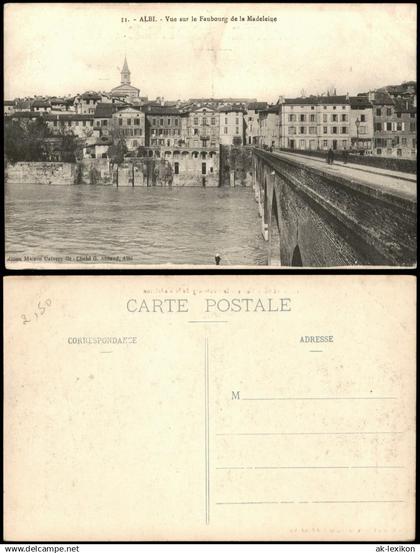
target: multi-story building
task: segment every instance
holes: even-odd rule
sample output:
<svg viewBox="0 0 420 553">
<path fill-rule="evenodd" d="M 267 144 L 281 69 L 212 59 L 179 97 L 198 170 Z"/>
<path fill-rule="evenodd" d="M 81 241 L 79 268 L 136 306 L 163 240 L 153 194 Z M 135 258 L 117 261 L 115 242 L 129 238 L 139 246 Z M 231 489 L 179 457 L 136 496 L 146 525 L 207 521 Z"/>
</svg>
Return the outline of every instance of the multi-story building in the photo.
<svg viewBox="0 0 420 553">
<path fill-rule="evenodd" d="M 246 109 L 245 120 L 245 143 L 248 145 L 255 145 L 259 144 L 260 133 L 259 118 L 259 112 L 264 110 L 268 108 L 268 104 L 265 102 L 253 102 L 248 105 Z"/>
<path fill-rule="evenodd" d="M 220 120 L 218 111 L 208 106 L 204 106 L 200 107 L 194 107 L 188 111 L 188 118 L 186 121 L 186 145 L 190 148 L 196 148 L 200 147 L 204 148 L 211 147 L 217 147 L 219 144 Z"/>
<path fill-rule="evenodd" d="M 75 108 L 77 113 L 89 115 L 94 115 L 97 104 L 102 101 L 102 96 L 95 92 L 86 92 L 81 95 L 76 97 L 74 101 Z"/>
<path fill-rule="evenodd" d="M 129 151 L 133 151 L 141 146 L 145 146 L 145 137 L 146 133 L 145 128 L 145 115 L 142 111 L 132 108 L 125 108 L 113 114 L 113 127 L 115 131 L 123 136 Z"/>
<path fill-rule="evenodd" d="M 368 95 L 361 94 L 357 96 L 350 97 L 350 134 L 351 144 L 350 149 L 354 151 L 362 152 L 366 154 L 372 154 L 374 129 L 373 120 L 373 110 L 371 102 L 369 100 Z"/>
<path fill-rule="evenodd" d="M 245 122 L 244 115 L 245 111 L 243 107 L 239 105 L 223 106 L 219 108 L 220 122 L 220 136 L 219 134 L 220 144 L 231 145 L 243 145 L 245 142 Z"/>
<path fill-rule="evenodd" d="M 169 147 L 176 146 L 180 146 L 185 139 L 182 134 L 182 121 L 186 116 L 181 113 L 179 109 L 173 107 L 155 106 L 148 106 L 145 112 L 146 122 L 147 145 L 154 146 L 165 146 Z"/>
<path fill-rule="evenodd" d="M 52 108 L 51 105 L 50 101 L 37 99 L 32 102 L 31 107 L 31 111 L 42 113 L 50 112 Z"/>
<path fill-rule="evenodd" d="M 48 114 L 43 115 L 43 119 L 54 135 L 72 134 L 81 138 L 87 138 L 93 134 L 93 116 L 85 114 L 68 113 L 64 113 Z"/>
<path fill-rule="evenodd" d="M 258 119 L 259 129 L 259 145 L 269 147 L 280 147 L 280 140 L 281 132 L 280 125 L 281 123 L 280 110 L 279 106 L 275 105 L 274 106 L 270 106 L 264 110 L 259 111 Z"/>
<path fill-rule="evenodd" d="M 132 85 L 131 84 L 131 73 L 128 67 L 127 61 L 125 57 L 121 74 L 121 84 L 111 90 L 111 96 L 123 99 L 138 99 L 140 95 L 140 90 Z"/>
<path fill-rule="evenodd" d="M 279 129 L 280 147 L 290 149 L 315 150 L 320 148 L 319 138 L 320 128 L 320 122 L 322 118 L 319 114 L 317 97 L 309 97 L 307 98 L 300 98 L 284 99 L 280 105 L 279 103 L 280 115 Z"/>
<path fill-rule="evenodd" d="M 378 91 L 370 93 L 373 105 L 374 129 L 374 155 L 380 156 L 393 157 L 415 158 L 417 145 L 416 138 L 416 110 L 412 103 L 408 100 L 401 99 L 395 101 L 387 92 Z"/>
<path fill-rule="evenodd" d="M 394 110 L 395 110 L 396 122 L 394 122 L 395 136 L 395 152 L 397 157 L 408 158 L 415 158 L 417 154 L 417 136 L 416 113 L 416 107 L 407 99 L 395 99 Z"/>
<path fill-rule="evenodd" d="M 324 96 L 318 97 L 319 139 L 319 148 L 326 150 L 331 148 L 334 150 L 350 150 L 350 108 L 349 95 L 344 96 Z"/>
<path fill-rule="evenodd" d="M 96 106 L 94 116 L 94 128 L 96 132 L 99 136 L 109 136 L 113 127 L 113 115 L 120 109 L 124 109 L 125 105 L 120 103 L 99 102 Z"/>
</svg>

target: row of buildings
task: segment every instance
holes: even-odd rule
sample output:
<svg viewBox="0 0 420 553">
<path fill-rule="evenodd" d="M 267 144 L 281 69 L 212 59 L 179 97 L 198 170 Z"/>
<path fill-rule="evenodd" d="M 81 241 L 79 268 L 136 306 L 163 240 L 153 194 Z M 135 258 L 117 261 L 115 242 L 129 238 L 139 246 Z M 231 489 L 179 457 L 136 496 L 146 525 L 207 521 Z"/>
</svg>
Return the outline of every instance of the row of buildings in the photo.
<svg viewBox="0 0 420 553">
<path fill-rule="evenodd" d="M 163 148 L 214 149 L 221 145 L 252 145 L 261 147 L 300 150 L 350 150 L 378 156 L 415 158 L 417 150 L 416 119 L 416 82 L 410 82 L 352 96 L 332 94 L 294 98 L 279 97 L 277 103 L 271 105 L 254 99 L 218 99 L 206 98 L 172 102 L 159 98 L 153 102 L 140 95 L 140 89 L 131 85 L 131 75 L 125 58 L 121 74 L 121 83 L 109 92 L 88 92 L 74 97 L 22 99 L 5 102 L 4 114 L 16 120 L 43 118 L 54 134 L 72 133 L 85 141 L 85 156 L 106 157 L 108 148 L 116 136 L 124 137 L 128 150 L 135 153 L 139 147 Z"/>
</svg>

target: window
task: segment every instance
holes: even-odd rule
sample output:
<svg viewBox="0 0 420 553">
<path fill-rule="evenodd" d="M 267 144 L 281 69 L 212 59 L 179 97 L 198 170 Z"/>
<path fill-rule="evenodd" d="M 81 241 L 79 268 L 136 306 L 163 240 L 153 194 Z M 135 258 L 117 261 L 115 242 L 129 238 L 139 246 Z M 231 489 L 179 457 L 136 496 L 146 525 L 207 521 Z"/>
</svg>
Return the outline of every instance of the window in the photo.
<svg viewBox="0 0 420 553">
<path fill-rule="evenodd" d="M 402 137 L 401 141 L 402 145 L 406 146 L 407 144 L 407 139 L 406 137 Z"/>
<path fill-rule="evenodd" d="M 305 121 L 305 116 L 306 115 L 302 114 L 300 116 L 300 121 L 303 122 Z"/>
<path fill-rule="evenodd" d="M 399 112 L 396 113 L 397 117 L 397 118 L 401 118 L 401 113 Z"/>
<path fill-rule="evenodd" d="M 305 127 L 300 127 L 300 134 L 305 134 Z"/>
<path fill-rule="evenodd" d="M 377 116 L 381 116 L 382 114 L 381 109 L 379 108 L 376 109 L 376 114 Z"/>
<path fill-rule="evenodd" d="M 226 127 L 224 127 L 224 134 L 228 134 L 228 128 Z"/>
<path fill-rule="evenodd" d="M 325 125 L 323 128 L 323 133 L 326 134 L 328 133 L 328 129 Z"/>
<path fill-rule="evenodd" d="M 296 115 L 294 114 L 289 114 L 289 122 L 294 122 L 296 119 Z"/>
<path fill-rule="evenodd" d="M 239 127 L 236 127 L 236 134 L 239 134 Z"/>
<path fill-rule="evenodd" d="M 345 126 L 344 125 L 341 129 L 341 134 L 347 134 L 347 127 Z"/>
<path fill-rule="evenodd" d="M 323 140 L 323 146 L 326 147 L 328 146 L 328 141 L 327 140 Z"/>
<path fill-rule="evenodd" d="M 338 128 L 336 127 L 332 127 L 332 134 L 337 134 L 338 130 Z"/>
<path fill-rule="evenodd" d="M 314 126 L 310 127 L 309 128 L 309 134 L 316 134 L 316 127 Z"/>
<path fill-rule="evenodd" d="M 347 114 L 342 114 L 341 116 L 341 120 L 342 122 L 346 122 L 347 120 Z"/>
<path fill-rule="evenodd" d="M 228 123 L 228 119 L 229 118 L 225 117 L 225 125 L 229 124 Z"/>
<path fill-rule="evenodd" d="M 415 121 L 413 124 L 411 121 L 410 126 L 410 132 L 415 132 L 416 130 L 416 125 Z"/>
<path fill-rule="evenodd" d="M 311 114 L 310 116 L 310 120 L 311 122 L 315 122 L 315 114 Z"/>
<path fill-rule="evenodd" d="M 207 125 L 207 118 L 205 117 L 203 117 L 202 121 L 203 125 Z"/>
<path fill-rule="evenodd" d="M 386 125 L 386 130 L 388 131 L 392 131 L 392 124 L 391 122 L 387 122 Z"/>
<path fill-rule="evenodd" d="M 377 154 L 380 155 L 382 154 L 382 151 L 379 147 L 376 151 Z"/>
<path fill-rule="evenodd" d="M 361 122 L 366 122 L 366 117 L 363 113 L 360 117 Z"/>
<path fill-rule="evenodd" d="M 381 131 L 382 129 L 382 124 L 380 123 L 375 123 L 375 131 Z"/>
<path fill-rule="evenodd" d="M 174 172 L 177 176 L 179 173 L 179 162 L 175 162 L 174 165 Z"/>
<path fill-rule="evenodd" d="M 289 126 L 288 132 L 289 130 L 289 134 L 293 135 L 296 134 L 296 127 L 292 127 L 294 126 L 290 127 Z"/>
<path fill-rule="evenodd" d="M 211 125 L 215 125 L 216 123 L 216 122 L 215 118 L 211 118 Z M 252 121 L 252 118 L 251 119 Z"/>
<path fill-rule="evenodd" d="M 194 129 L 194 135 L 198 135 L 198 129 Z"/>
<path fill-rule="evenodd" d="M 392 111 L 391 108 L 387 108 L 386 113 L 387 116 L 391 116 L 392 115 Z"/>
<path fill-rule="evenodd" d="M 239 119 L 237 116 L 236 121 L 236 125 L 239 125 Z"/>
<path fill-rule="evenodd" d="M 202 174 L 205 175 L 206 173 L 206 164 L 204 161 L 202 164 Z"/>
<path fill-rule="evenodd" d="M 127 121 L 127 125 L 130 126 L 131 124 L 131 118 L 128 118 Z"/>
<path fill-rule="evenodd" d="M 311 110 L 314 110 L 315 109 L 314 106 L 311 106 Z"/>
<path fill-rule="evenodd" d="M 411 118 L 415 118 L 416 117 L 416 113 L 415 112 L 411 112 L 410 115 Z"/>
<path fill-rule="evenodd" d="M 171 124 L 171 120 L 169 117 L 167 120 L 167 124 L 170 125 Z"/>
<path fill-rule="evenodd" d="M 337 114 L 333 114 L 331 117 L 331 119 L 333 122 L 337 122 L 338 121 L 338 117 Z"/>
<path fill-rule="evenodd" d="M 198 119 L 196 116 L 194 119 L 194 125 L 198 125 Z"/>
<path fill-rule="evenodd" d="M 164 120 L 162 119 L 164 118 L 160 119 L 160 125 L 163 126 L 164 124 Z"/>
<path fill-rule="evenodd" d="M 152 120 L 152 125 L 155 126 L 156 126 L 156 120 L 154 117 Z"/>
<path fill-rule="evenodd" d="M 123 122 L 123 121 L 120 117 L 119 122 L 119 126 L 122 126 Z"/>
<path fill-rule="evenodd" d="M 175 126 L 178 126 L 179 125 L 179 121 L 176 117 L 174 120 Z"/>
<path fill-rule="evenodd" d="M 402 124 L 401 122 L 397 122 L 396 130 L 398 131 L 402 131 Z"/>
<path fill-rule="evenodd" d="M 359 127 L 359 134 L 367 134 L 367 127 L 363 125 Z"/>
<path fill-rule="evenodd" d="M 323 122 L 326 123 L 327 121 L 327 116 L 328 118 L 327 114 L 323 114 Z"/>
<path fill-rule="evenodd" d="M 103 126 L 107 126 L 108 121 L 107 120 L 103 120 L 102 122 Z"/>
</svg>

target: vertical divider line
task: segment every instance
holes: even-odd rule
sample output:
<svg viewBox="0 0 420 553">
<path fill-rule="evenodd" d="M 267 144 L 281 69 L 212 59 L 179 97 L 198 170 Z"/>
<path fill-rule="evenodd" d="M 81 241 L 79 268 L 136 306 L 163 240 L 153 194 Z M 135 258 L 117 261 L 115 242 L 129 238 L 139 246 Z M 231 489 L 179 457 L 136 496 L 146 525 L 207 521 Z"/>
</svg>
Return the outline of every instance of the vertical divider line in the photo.
<svg viewBox="0 0 420 553">
<path fill-rule="evenodd" d="M 210 482 L 209 459 L 209 366 L 208 343 L 208 339 L 206 336 L 205 341 L 204 372 L 205 412 L 205 507 L 206 523 L 208 526 L 210 519 Z"/>
</svg>

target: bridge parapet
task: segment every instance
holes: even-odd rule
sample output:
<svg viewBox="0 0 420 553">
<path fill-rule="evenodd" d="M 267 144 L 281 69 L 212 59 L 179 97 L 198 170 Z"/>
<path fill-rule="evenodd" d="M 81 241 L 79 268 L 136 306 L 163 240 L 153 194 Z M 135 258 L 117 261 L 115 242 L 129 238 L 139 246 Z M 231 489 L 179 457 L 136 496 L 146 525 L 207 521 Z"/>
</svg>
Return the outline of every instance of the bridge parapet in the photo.
<svg viewBox="0 0 420 553">
<path fill-rule="evenodd" d="M 323 267 L 356 266 L 415 266 L 417 253 L 416 238 L 416 178 L 411 175 L 403 176 L 386 171 L 336 165 L 330 166 L 323 162 L 289 154 L 277 154 L 254 148 L 254 189 L 262 220 L 262 233 L 267 242 L 267 264 L 279 263 L 283 266 Z"/>
</svg>

